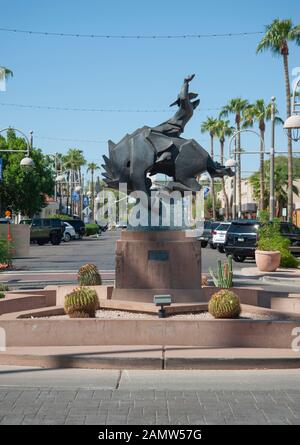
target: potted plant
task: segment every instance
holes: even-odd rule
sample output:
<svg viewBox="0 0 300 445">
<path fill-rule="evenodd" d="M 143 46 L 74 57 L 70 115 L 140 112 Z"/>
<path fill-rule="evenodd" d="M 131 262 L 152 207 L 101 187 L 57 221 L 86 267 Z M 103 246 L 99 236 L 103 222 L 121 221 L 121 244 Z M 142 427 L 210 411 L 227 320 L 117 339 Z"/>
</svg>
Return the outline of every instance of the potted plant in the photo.
<svg viewBox="0 0 300 445">
<path fill-rule="evenodd" d="M 261 271 L 273 272 L 279 267 L 281 258 L 281 250 L 285 249 L 287 248 L 286 243 L 289 244 L 289 240 L 288 240 L 281 236 L 280 231 L 280 221 L 276 218 L 270 223 L 267 212 L 263 211 L 260 214 L 260 226 L 258 230 L 258 239 L 257 248 L 255 252 L 255 258 L 257 267 Z"/>
</svg>

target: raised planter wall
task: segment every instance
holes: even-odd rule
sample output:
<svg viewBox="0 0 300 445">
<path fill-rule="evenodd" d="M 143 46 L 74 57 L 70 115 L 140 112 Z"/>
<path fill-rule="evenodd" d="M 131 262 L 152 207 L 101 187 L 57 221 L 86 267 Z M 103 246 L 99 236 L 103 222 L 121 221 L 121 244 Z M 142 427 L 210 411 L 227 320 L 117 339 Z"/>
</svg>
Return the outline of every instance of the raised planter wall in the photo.
<svg viewBox="0 0 300 445">
<path fill-rule="evenodd" d="M 189 320 L 111 320 L 89 319 L 50 320 L 18 319 L 16 320 L 0 320 L 0 327 L 5 329 L 7 342 L 7 346 L 33 346 L 120 345 L 156 345 L 160 344 L 179 346 L 214 347 L 224 348 L 231 347 L 290 348 L 293 338 L 292 329 L 299 326 L 299 322 L 277 321 L 219 320 L 203 320 L 199 321 Z"/>
</svg>

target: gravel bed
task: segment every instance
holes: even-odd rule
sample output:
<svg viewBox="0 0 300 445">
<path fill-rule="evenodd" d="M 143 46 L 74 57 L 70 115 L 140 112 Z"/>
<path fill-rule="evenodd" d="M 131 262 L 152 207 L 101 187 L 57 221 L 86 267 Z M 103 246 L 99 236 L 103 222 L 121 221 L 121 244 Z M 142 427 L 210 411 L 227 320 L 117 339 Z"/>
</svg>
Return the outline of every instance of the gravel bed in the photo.
<svg viewBox="0 0 300 445">
<path fill-rule="evenodd" d="M 159 316 L 149 314 L 115 310 L 102 310 L 104 309 L 96 311 L 96 318 L 101 319 L 157 319 Z M 168 318 L 173 319 L 179 319 L 202 320 L 200 319 L 212 320 L 215 318 L 206 311 L 205 312 L 189 313 L 179 314 L 173 315 L 169 315 Z M 272 321 L 281 319 L 281 317 L 275 315 L 269 314 L 263 314 L 242 312 L 239 319 L 262 320 Z M 69 315 L 55 315 L 57 316 L 43 317 L 32 317 L 39 319 L 39 318 L 44 319 L 48 318 L 55 319 L 69 319 Z"/>
</svg>

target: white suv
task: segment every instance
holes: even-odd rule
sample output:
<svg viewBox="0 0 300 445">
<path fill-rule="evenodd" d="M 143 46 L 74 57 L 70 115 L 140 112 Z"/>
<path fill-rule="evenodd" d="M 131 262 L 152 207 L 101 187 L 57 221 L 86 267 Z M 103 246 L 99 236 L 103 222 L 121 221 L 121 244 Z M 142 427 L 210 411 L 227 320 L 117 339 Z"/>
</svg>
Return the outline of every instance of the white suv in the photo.
<svg viewBox="0 0 300 445">
<path fill-rule="evenodd" d="M 63 241 L 68 242 L 72 239 L 75 239 L 76 234 L 75 230 L 73 226 L 66 222 L 63 222 L 64 227 L 63 240 Z"/>
<path fill-rule="evenodd" d="M 226 235 L 231 223 L 229 222 L 222 222 L 212 232 L 212 242 L 213 246 L 218 248 L 219 252 L 224 253 L 224 244 L 226 239 Z"/>
</svg>

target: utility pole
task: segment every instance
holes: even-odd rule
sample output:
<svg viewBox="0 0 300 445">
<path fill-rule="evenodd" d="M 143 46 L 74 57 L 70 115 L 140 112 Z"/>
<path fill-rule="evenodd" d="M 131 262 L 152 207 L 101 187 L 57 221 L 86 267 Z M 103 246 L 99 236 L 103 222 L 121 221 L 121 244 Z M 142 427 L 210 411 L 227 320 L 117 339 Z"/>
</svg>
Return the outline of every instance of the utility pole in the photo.
<svg viewBox="0 0 300 445">
<path fill-rule="evenodd" d="M 271 97 L 271 136 L 270 159 L 270 186 L 269 209 L 269 217 L 271 221 L 274 219 L 275 215 L 275 204 L 274 179 L 274 175 L 275 153 L 275 97 Z"/>
</svg>

